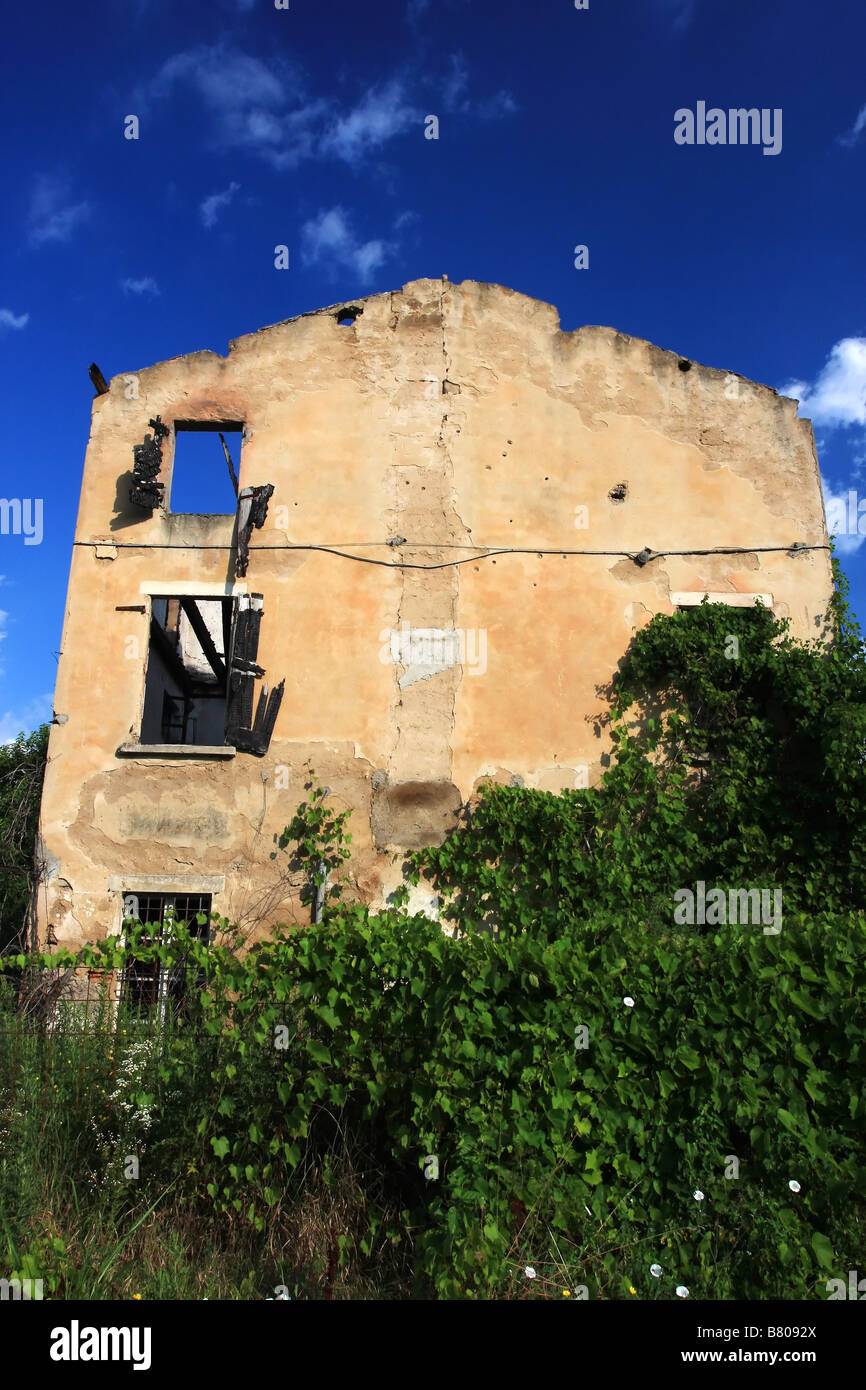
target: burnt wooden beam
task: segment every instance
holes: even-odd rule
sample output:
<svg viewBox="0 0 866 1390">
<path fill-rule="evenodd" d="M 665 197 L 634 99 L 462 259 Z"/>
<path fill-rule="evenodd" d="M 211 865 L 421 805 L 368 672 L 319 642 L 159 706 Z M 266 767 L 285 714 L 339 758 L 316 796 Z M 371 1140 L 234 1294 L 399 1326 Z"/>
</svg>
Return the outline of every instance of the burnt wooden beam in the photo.
<svg viewBox="0 0 866 1390">
<path fill-rule="evenodd" d="M 97 364 L 91 363 L 89 369 L 89 376 L 96 392 L 97 396 L 108 393 L 109 386 Z"/>
<path fill-rule="evenodd" d="M 165 631 L 155 619 L 151 617 L 150 630 L 150 640 L 161 656 L 177 681 L 186 697 L 190 698 L 192 694 L 192 684 L 189 676 L 173 644 Z"/>
<path fill-rule="evenodd" d="M 217 651 L 210 633 L 194 598 L 180 597 L 180 606 L 188 619 L 203 652 L 215 675 L 219 681 L 224 682 L 226 678 L 226 668 Z"/>
<path fill-rule="evenodd" d="M 157 481 L 162 461 L 162 443 L 171 431 L 162 421 L 159 415 L 148 422 L 153 432 L 153 436 L 146 434 L 143 443 L 133 446 L 134 465 L 133 470 L 133 485 L 130 489 L 129 496 L 133 504 L 152 511 L 163 504 L 164 484 Z"/>
<path fill-rule="evenodd" d="M 249 543 L 253 527 L 260 529 L 263 525 L 267 515 L 268 503 L 274 491 L 274 485 L 269 484 L 252 487 L 246 487 L 239 493 L 237 519 L 237 550 L 235 567 L 236 577 L 244 577 L 247 572 L 249 557 Z"/>
<path fill-rule="evenodd" d="M 234 491 L 236 497 L 238 496 L 239 488 L 238 478 L 235 471 L 229 449 L 223 434 L 219 431 L 219 436 L 223 449 Z"/>
<path fill-rule="evenodd" d="M 231 602 L 222 603 L 222 619 L 224 660 L 228 664 L 231 652 L 232 612 L 233 606 Z"/>
</svg>

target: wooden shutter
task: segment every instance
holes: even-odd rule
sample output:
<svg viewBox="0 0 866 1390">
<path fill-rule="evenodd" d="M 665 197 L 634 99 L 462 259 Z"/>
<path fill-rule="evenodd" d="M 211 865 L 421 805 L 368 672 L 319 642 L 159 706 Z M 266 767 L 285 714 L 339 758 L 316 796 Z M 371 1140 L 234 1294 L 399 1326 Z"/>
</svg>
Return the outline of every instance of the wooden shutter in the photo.
<svg viewBox="0 0 866 1390">
<path fill-rule="evenodd" d="M 233 630 L 228 677 L 226 728 L 226 741 L 242 751 L 263 757 L 267 752 L 284 692 L 284 681 L 268 693 L 267 684 L 260 691 L 254 719 L 253 714 L 254 691 L 256 679 L 264 677 L 265 671 L 256 663 L 263 607 L 263 597 L 259 594 L 238 596 Z"/>
</svg>

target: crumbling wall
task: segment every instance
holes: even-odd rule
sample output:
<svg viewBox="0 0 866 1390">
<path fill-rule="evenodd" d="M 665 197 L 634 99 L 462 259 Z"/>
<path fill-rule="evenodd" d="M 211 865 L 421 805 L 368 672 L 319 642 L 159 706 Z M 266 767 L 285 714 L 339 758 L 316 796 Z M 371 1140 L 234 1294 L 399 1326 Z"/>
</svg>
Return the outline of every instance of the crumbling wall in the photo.
<svg viewBox="0 0 866 1390">
<path fill-rule="evenodd" d="M 552 789 L 597 781 L 606 744 L 598 725 L 604 690 L 635 629 L 685 596 L 766 594 L 800 637 L 816 635 L 830 595 L 829 557 L 821 547 L 827 541 L 811 426 L 773 391 L 601 327 L 561 332 L 555 309 L 499 286 L 422 280 L 359 302 L 347 323 L 338 322 L 340 305 L 282 323 L 232 342 L 227 357 L 204 351 L 115 378 L 94 404 L 72 563 L 57 690 L 43 805 L 43 835 L 52 875 L 40 896 L 40 937 L 75 944 L 117 929 L 122 895 L 138 882 L 154 890 L 213 892 L 214 907 L 255 935 L 279 920 L 309 920 L 298 900 L 301 881 L 275 843 L 301 799 L 312 766 L 338 806 L 353 808 L 353 891 L 380 903 L 401 879 L 400 851 L 442 838 L 485 776 Z M 158 755 L 139 746 L 151 598 L 169 592 L 263 597 L 255 690 L 283 688 L 265 755 L 223 749 Z M 172 433 L 164 437 L 157 477 L 133 472 L 156 420 L 244 424 L 237 490 L 248 501 L 242 517 L 171 514 Z M 668 554 L 636 564 L 638 552 L 709 551 L 720 547 L 742 553 Z M 142 505 L 141 490 L 160 483 L 155 505 Z"/>
</svg>

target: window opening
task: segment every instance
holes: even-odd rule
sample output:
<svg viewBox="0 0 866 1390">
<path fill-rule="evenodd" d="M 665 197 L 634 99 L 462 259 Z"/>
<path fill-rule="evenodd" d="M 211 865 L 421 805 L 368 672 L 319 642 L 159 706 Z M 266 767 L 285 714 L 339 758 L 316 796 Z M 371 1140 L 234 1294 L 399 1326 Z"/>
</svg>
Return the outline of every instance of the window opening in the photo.
<svg viewBox="0 0 866 1390">
<path fill-rule="evenodd" d="M 152 605 L 141 735 L 142 745 L 169 744 L 211 746 L 225 743 L 227 684 L 227 652 L 230 646 L 232 598 L 202 598 L 187 596 L 152 598 Z"/>
<path fill-rule="evenodd" d="M 233 514 L 237 507 L 237 478 L 243 435 L 243 421 L 206 422 L 174 421 L 174 458 L 171 479 L 170 512 L 175 513 L 214 514 Z"/>
</svg>

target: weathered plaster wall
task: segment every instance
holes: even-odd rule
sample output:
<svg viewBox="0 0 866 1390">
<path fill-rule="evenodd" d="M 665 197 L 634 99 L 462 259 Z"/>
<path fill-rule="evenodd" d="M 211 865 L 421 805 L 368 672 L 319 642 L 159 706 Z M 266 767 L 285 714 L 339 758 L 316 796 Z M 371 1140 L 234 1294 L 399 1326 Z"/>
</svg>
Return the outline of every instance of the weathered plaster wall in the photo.
<svg viewBox="0 0 866 1390">
<path fill-rule="evenodd" d="M 630 558 L 566 555 L 566 550 L 642 551 L 827 543 L 811 425 L 771 389 L 730 377 L 604 327 L 561 332 L 555 308 L 498 286 L 423 280 L 364 301 L 352 326 L 338 326 L 334 308 L 291 320 L 234 341 L 226 358 L 204 351 L 138 371 L 136 399 L 125 373 L 94 401 L 54 708 L 68 719 L 52 728 L 43 807 L 43 839 L 52 874 L 41 895 L 39 929 L 73 945 L 117 928 L 123 887 L 214 891 L 214 907 L 257 933 L 276 920 L 307 920 L 297 903 L 298 879 L 282 878 L 274 842 L 302 798 L 307 767 L 313 766 L 337 805 L 353 807 L 353 875 L 360 894 L 377 902 L 401 880 L 391 852 L 441 837 L 482 778 L 491 776 L 551 789 L 597 780 L 604 745 L 594 726 L 601 695 L 635 628 L 672 607 L 671 592 L 769 593 L 798 636 L 815 636 L 830 594 L 827 550 L 660 558 L 640 567 Z M 265 603 L 258 660 L 270 685 L 285 679 L 285 694 L 268 756 L 201 759 L 117 757 L 117 748 L 139 738 L 151 589 L 160 582 L 205 593 L 262 593 Z M 158 413 L 163 420 L 244 421 L 239 486 L 275 484 L 266 525 L 253 533 L 247 577 L 234 581 L 233 517 L 149 514 L 129 505 L 132 451 Z M 418 662 L 396 639 L 397 664 L 381 657 L 405 626 L 435 634 L 460 630 L 465 649 Z M 369 564 L 291 545 L 328 546 L 385 564 Z M 521 548 L 529 553 L 473 558 L 478 546 Z M 457 559 L 467 562 L 436 569 L 387 568 L 396 561 L 428 566 Z M 171 439 L 160 473 L 170 499 Z"/>
</svg>

